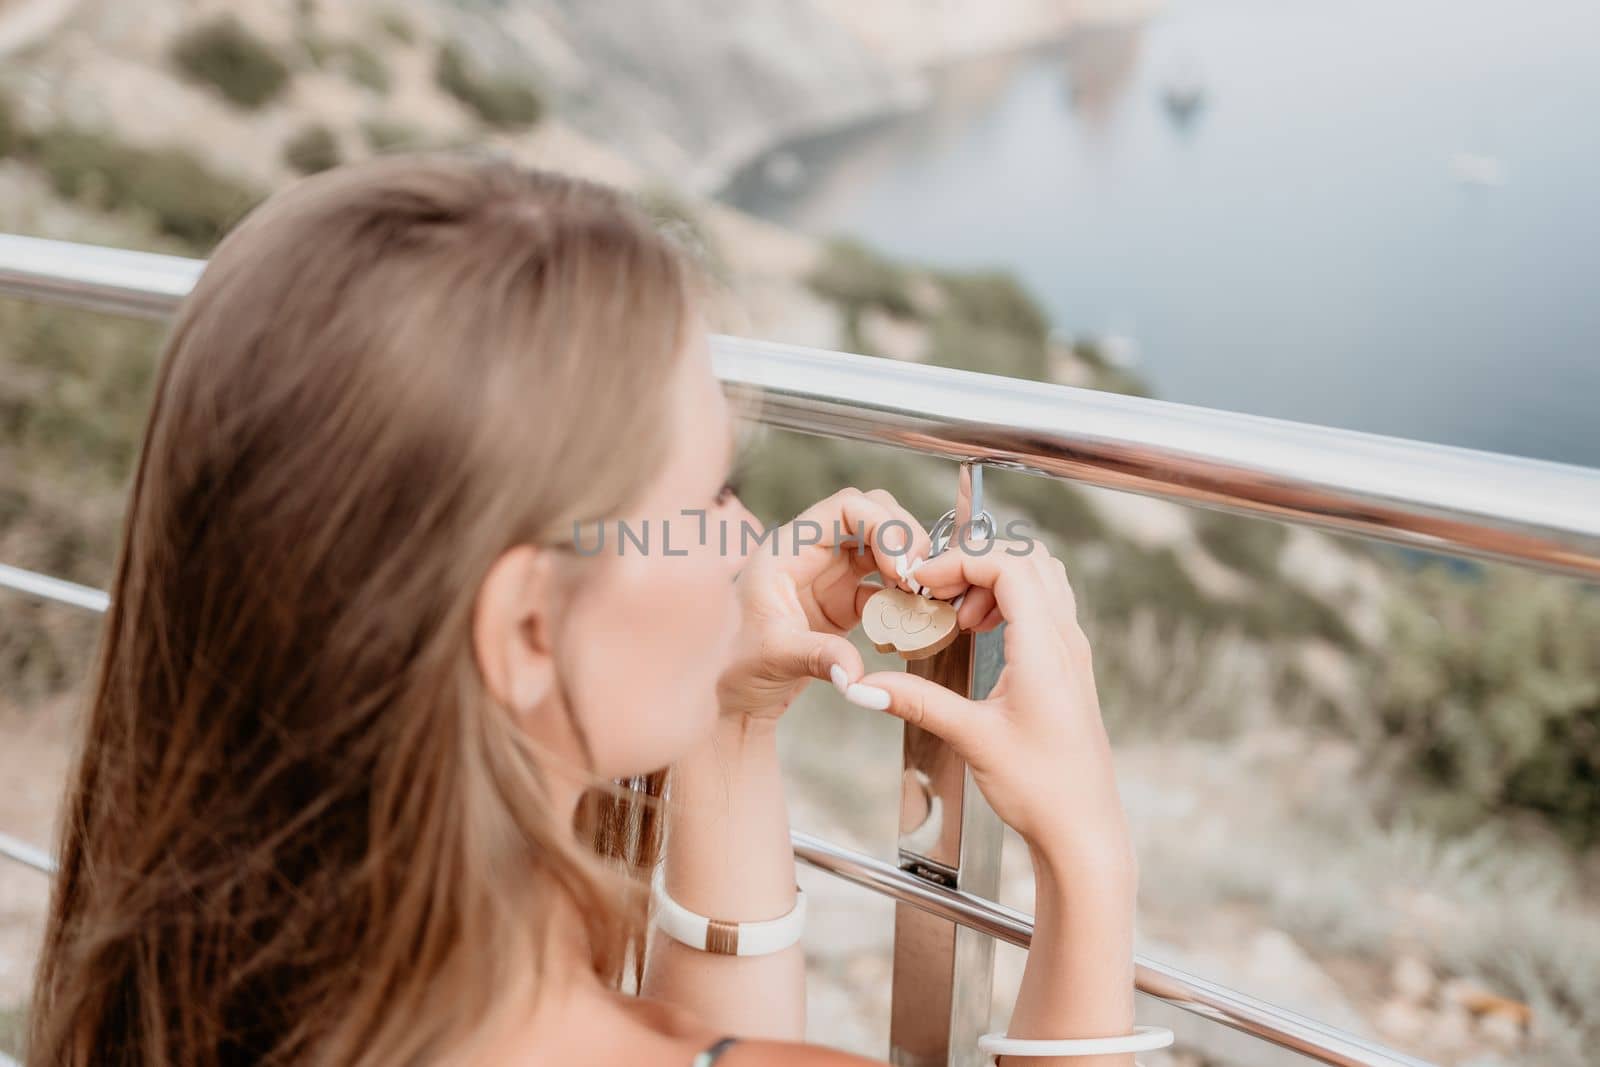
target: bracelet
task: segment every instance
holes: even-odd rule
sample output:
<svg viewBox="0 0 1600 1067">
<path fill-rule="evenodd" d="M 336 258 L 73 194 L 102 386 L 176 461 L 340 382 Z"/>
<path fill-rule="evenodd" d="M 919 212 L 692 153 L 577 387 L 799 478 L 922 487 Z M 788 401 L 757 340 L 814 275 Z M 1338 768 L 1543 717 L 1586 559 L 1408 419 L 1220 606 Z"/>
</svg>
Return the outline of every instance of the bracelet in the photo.
<svg viewBox="0 0 1600 1067">
<path fill-rule="evenodd" d="M 657 867 L 652 880 L 652 896 L 656 905 L 655 924 L 668 936 L 692 948 L 720 955 L 755 956 L 779 952 L 799 942 L 804 927 L 806 907 L 805 893 L 796 885 L 796 903 L 788 914 L 771 920 L 740 922 L 712 919 L 690 911 L 672 899 L 665 891 L 663 864 Z"/>
<path fill-rule="evenodd" d="M 1006 1055 L 1027 1057 L 1068 1056 L 1144 1052 L 1171 1046 L 1174 1040 L 1174 1031 L 1163 1027 L 1151 1026 L 1136 1026 L 1131 1034 L 1109 1037 L 1074 1039 L 1016 1039 L 996 1032 L 983 1035 L 978 1040 L 979 1050 L 992 1056 Z"/>
</svg>

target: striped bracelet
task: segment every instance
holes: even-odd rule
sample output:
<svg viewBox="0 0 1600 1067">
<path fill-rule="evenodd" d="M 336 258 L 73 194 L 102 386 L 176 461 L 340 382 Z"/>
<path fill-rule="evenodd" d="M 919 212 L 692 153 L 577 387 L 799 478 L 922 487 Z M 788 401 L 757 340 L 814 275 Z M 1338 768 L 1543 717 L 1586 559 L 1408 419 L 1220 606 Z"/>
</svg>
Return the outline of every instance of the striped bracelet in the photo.
<svg viewBox="0 0 1600 1067">
<path fill-rule="evenodd" d="M 692 948 L 719 955 L 756 956 L 779 952 L 798 942 L 804 929 L 806 902 L 805 893 L 796 886 L 796 902 L 788 914 L 771 920 L 741 922 L 713 919 L 691 912 L 672 899 L 665 890 L 663 865 L 657 867 L 652 880 L 652 895 L 655 905 L 655 924 L 668 936 Z"/>
</svg>

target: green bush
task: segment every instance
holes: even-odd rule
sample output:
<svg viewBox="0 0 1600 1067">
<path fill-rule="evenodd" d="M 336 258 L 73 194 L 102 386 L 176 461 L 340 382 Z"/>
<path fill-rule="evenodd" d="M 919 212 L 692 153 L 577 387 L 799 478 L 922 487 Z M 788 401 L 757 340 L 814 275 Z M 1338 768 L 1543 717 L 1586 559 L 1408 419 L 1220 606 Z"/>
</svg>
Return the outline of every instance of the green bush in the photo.
<svg viewBox="0 0 1600 1067">
<path fill-rule="evenodd" d="M 882 256 L 867 246 L 853 239 L 839 238 L 828 243 L 821 262 L 807 279 L 809 287 L 820 296 L 838 305 L 849 315 L 855 315 L 867 307 L 876 307 L 899 317 L 914 317 L 919 314 L 910 290 L 911 274 L 907 269 Z"/>
<path fill-rule="evenodd" d="M 475 69 L 461 48 L 451 43 L 440 48 L 435 70 L 436 83 L 491 125 L 510 129 L 530 127 L 539 120 L 543 110 L 540 98 L 532 86 L 522 79 L 507 75 L 491 74 Z"/>
<path fill-rule="evenodd" d="M 120 533 L 124 494 L 144 425 L 164 324 L 15 301 L 0 301 L 0 560 L 101 588 L 108 582 Z M 19 599 L 7 604 L 6 626 L 0 628 L 0 673 L 7 699 L 25 705 L 80 684 L 88 671 L 100 620 L 92 615 Z"/>
<path fill-rule="evenodd" d="M 61 196 L 91 201 L 109 210 L 135 209 L 150 214 L 161 231 L 186 242 L 197 251 L 209 249 L 262 195 L 255 190 L 215 172 L 186 150 L 175 148 L 149 149 L 126 145 L 104 132 L 58 125 L 37 136 L 33 146 L 34 158 Z"/>
<path fill-rule="evenodd" d="M 1046 343 L 1038 338 L 966 319 L 956 309 L 947 307 L 936 316 L 930 326 L 929 361 L 937 365 L 958 368 L 1034 381 L 1048 380 L 1048 349 Z"/>
<path fill-rule="evenodd" d="M 16 114 L 16 109 L 9 95 L 0 90 L 0 159 L 9 156 L 20 148 L 23 137 L 23 132 Z"/>
<path fill-rule="evenodd" d="M 26 1020 L 26 1008 L 19 1006 L 13 1007 L 0 1007 L 0 1052 L 19 1057 L 23 1054 L 23 1039 L 27 1029 Z"/>
<path fill-rule="evenodd" d="M 278 96 L 288 84 L 291 72 L 274 50 L 230 14 L 218 16 L 186 31 L 174 42 L 171 57 L 178 70 L 190 80 L 212 86 L 234 105 L 250 109 L 259 108 Z"/>
<path fill-rule="evenodd" d="M 412 23 L 403 12 L 392 9 L 388 9 L 380 13 L 377 18 L 378 27 L 390 37 L 404 44 L 415 44 L 417 39 L 417 33 Z"/>
<path fill-rule="evenodd" d="M 313 124 L 305 127 L 284 145 L 284 159 L 293 168 L 303 174 L 311 174 L 332 168 L 341 162 L 341 156 L 335 135 L 325 125 Z"/>
<path fill-rule="evenodd" d="M 1361 643 L 1337 609 L 1322 598 L 1294 584 L 1282 579 L 1263 583 L 1259 590 L 1240 602 L 1224 602 L 1219 609 L 1235 621 L 1244 632 L 1267 642 L 1289 638 L 1316 637 L 1343 648 L 1354 649 Z"/>
<path fill-rule="evenodd" d="M 361 121 L 360 127 L 363 137 L 370 148 L 375 152 L 401 151 L 419 148 L 424 144 L 423 134 L 414 126 L 400 121 L 380 117 Z"/>
<path fill-rule="evenodd" d="M 972 325 L 1006 332 L 1042 345 L 1048 338 L 1050 326 L 1046 313 L 1015 277 L 1003 272 L 981 271 L 968 273 L 942 272 L 936 275 L 942 286 L 950 312 Z"/>
<path fill-rule="evenodd" d="M 358 42 L 350 42 L 344 46 L 340 59 L 340 66 L 346 76 L 359 85 L 380 94 L 388 93 L 391 83 L 390 73 L 387 66 L 374 50 Z"/>
<path fill-rule="evenodd" d="M 1226 611 L 1197 586 L 1176 554 L 1168 547 L 1148 549 L 1115 539 L 1104 542 L 1112 557 L 1105 571 L 1085 576 L 1079 598 L 1097 619 L 1112 622 L 1127 621 L 1140 609 L 1151 609 L 1163 620 L 1191 619 L 1208 629 L 1240 628 L 1238 620 L 1228 618 Z"/>
<path fill-rule="evenodd" d="M 339 53 L 340 45 L 313 27 L 304 27 L 297 31 L 295 38 L 296 43 L 311 66 L 319 70 L 328 68 Z"/>
<path fill-rule="evenodd" d="M 1255 518 L 1204 508 L 1191 510 L 1191 521 L 1199 539 L 1209 553 L 1219 561 L 1247 576 L 1265 581 L 1280 581 L 1278 561 L 1289 534 L 1287 526 L 1269 519 Z"/>
<path fill-rule="evenodd" d="M 993 468 L 985 473 L 985 491 L 995 499 L 1019 508 L 1027 513 L 1036 533 L 1040 531 L 1051 533 L 1064 542 L 1075 543 L 1097 540 L 1106 536 L 1108 531 L 1083 490 L 1076 486 L 1052 479 Z"/>
<path fill-rule="evenodd" d="M 1600 589 L 1571 580 L 1536 575 L 1503 566 L 1484 567 L 1480 578 L 1461 578 L 1435 564 L 1418 571 L 1409 594 L 1393 597 L 1388 647 L 1370 682 L 1379 723 L 1400 766 L 1436 788 L 1428 803 L 1429 813 L 1459 827 L 1471 825 L 1488 813 L 1507 809 L 1537 812 L 1578 847 L 1600 840 Z"/>
<path fill-rule="evenodd" d="M 743 466 L 748 475 L 740 497 L 749 509 L 765 523 L 784 523 L 817 501 L 849 485 L 862 489 L 887 488 L 919 520 L 930 524 L 950 506 L 947 496 L 953 500 L 954 482 L 950 464 L 891 447 L 764 429 L 744 451 Z"/>
<path fill-rule="evenodd" d="M 636 203 L 651 219 L 659 229 L 695 258 L 708 273 L 715 278 L 726 279 L 730 271 L 726 259 L 692 204 L 670 187 L 659 185 L 649 185 L 635 194 Z"/>
</svg>

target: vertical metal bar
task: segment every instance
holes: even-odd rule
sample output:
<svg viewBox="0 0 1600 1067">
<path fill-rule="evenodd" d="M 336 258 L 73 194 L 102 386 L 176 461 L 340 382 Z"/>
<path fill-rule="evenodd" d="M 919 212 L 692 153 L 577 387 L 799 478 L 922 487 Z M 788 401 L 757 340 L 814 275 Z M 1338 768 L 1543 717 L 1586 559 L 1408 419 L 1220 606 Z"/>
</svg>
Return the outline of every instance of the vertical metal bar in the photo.
<svg viewBox="0 0 1600 1067">
<path fill-rule="evenodd" d="M 906 1067 L 979 1067 L 986 1060 L 976 1049 L 976 1039 L 988 1028 L 992 991 L 994 941 L 973 930 L 901 902 L 896 906 L 889 1062 Z M 978 791 L 963 760 L 937 736 L 909 724 L 904 728 L 899 867 L 925 881 L 994 899 L 998 894 L 1002 826 Z M 908 670 L 976 699 L 986 697 L 1003 667 L 1002 627 L 984 635 L 963 632 L 949 648 L 928 659 L 911 661 Z M 983 514 L 981 465 L 965 462 L 961 467 L 953 539 L 970 535 L 969 519 Z"/>
</svg>

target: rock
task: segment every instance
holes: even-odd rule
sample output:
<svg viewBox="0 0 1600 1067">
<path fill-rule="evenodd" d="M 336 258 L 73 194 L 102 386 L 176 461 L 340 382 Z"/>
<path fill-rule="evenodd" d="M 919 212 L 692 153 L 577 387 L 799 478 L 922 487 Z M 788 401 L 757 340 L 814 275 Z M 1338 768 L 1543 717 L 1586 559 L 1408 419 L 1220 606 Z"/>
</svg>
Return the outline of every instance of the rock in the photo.
<svg viewBox="0 0 1600 1067">
<path fill-rule="evenodd" d="M 1433 994 L 1437 981 L 1432 969 L 1420 958 L 1414 955 L 1404 955 L 1397 958 L 1391 970 L 1391 982 L 1397 994 L 1406 1001 L 1418 1004 L 1425 1003 Z"/>
<path fill-rule="evenodd" d="M 1515 1050 L 1521 1045 L 1525 1031 L 1522 1023 L 1511 1015 L 1499 1012 L 1490 1012 L 1479 1018 L 1478 1031 L 1487 1040 L 1498 1048 L 1509 1051 Z"/>
<path fill-rule="evenodd" d="M 932 318 L 943 310 L 947 302 L 943 289 L 933 279 L 920 274 L 908 283 L 908 293 L 919 314 L 925 318 Z"/>
<path fill-rule="evenodd" d="M 927 346 L 927 330 L 915 320 L 898 318 L 878 309 L 868 308 L 860 313 L 858 324 L 860 337 L 865 347 L 874 353 L 901 361 L 918 362 L 924 358 Z"/>
<path fill-rule="evenodd" d="M 1434 1055 L 1453 1056 L 1471 1050 L 1475 1043 L 1475 1030 L 1471 1014 L 1458 1005 L 1448 1004 L 1436 1015 L 1428 1029 L 1424 1043 Z"/>
<path fill-rule="evenodd" d="M 1427 1011 L 1412 1000 L 1392 999 L 1383 1004 L 1376 1017 L 1376 1024 L 1386 1038 L 1400 1045 L 1416 1045 L 1428 1028 L 1430 1021 Z"/>
</svg>

